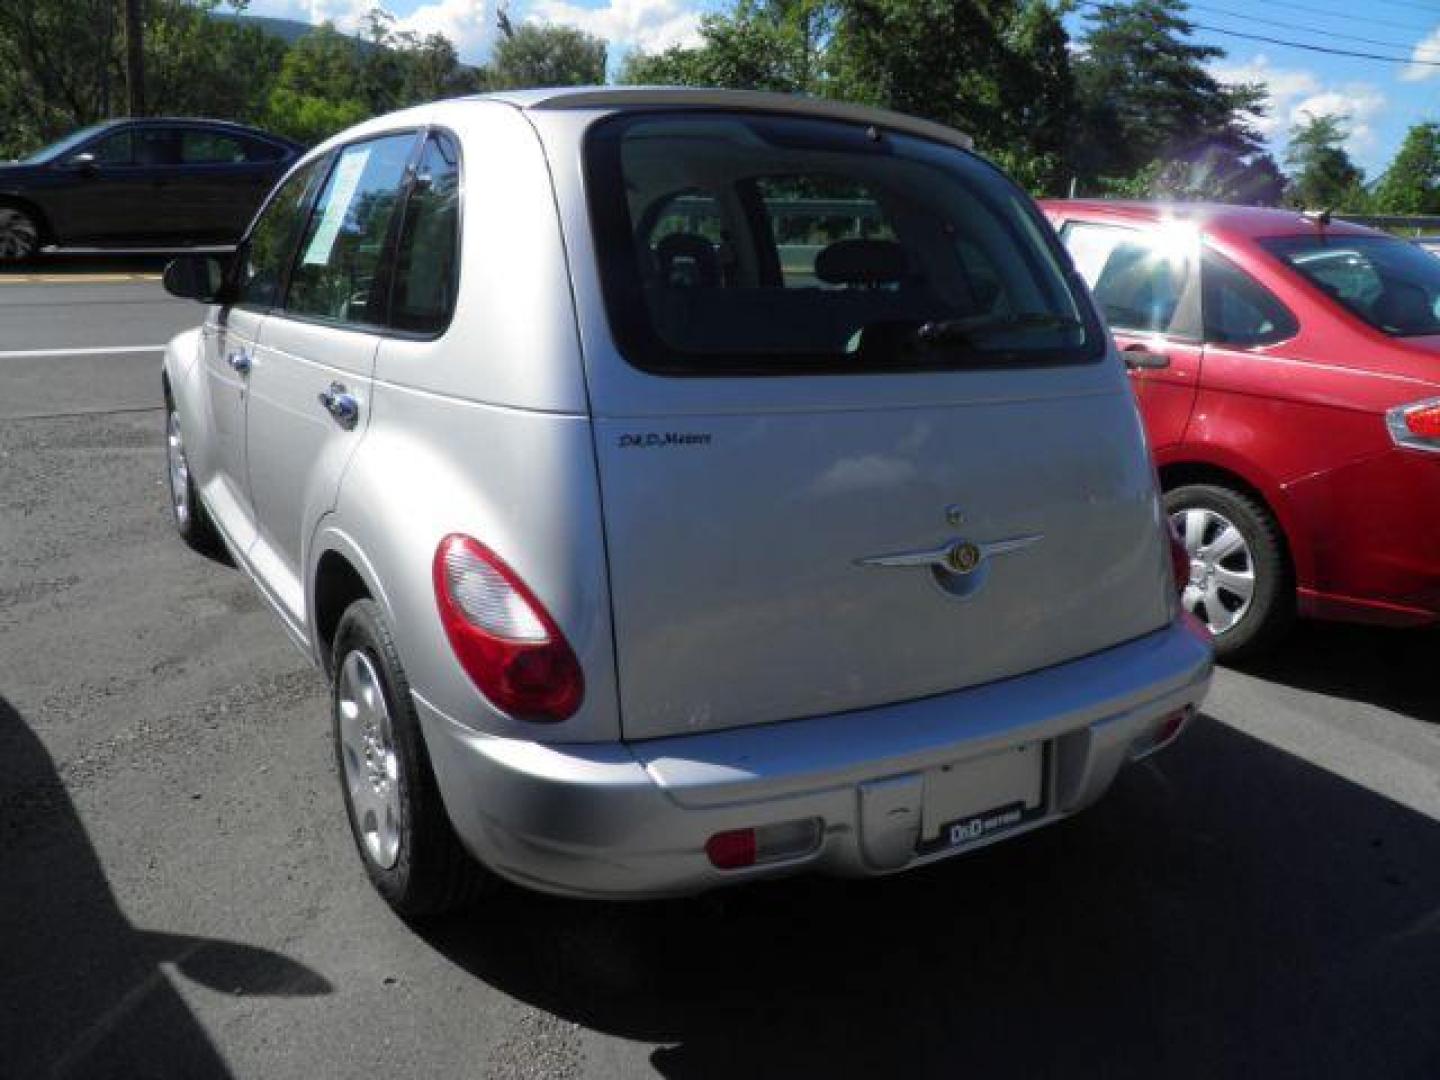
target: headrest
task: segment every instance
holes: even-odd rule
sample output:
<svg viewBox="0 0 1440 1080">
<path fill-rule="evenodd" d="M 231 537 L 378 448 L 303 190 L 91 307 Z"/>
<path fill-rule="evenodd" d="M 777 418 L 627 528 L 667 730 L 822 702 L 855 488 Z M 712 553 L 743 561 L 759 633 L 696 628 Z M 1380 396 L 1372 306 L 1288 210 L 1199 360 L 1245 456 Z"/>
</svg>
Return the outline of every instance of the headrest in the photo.
<svg viewBox="0 0 1440 1080">
<path fill-rule="evenodd" d="M 713 244 L 702 235 L 687 233 L 672 233 L 660 239 L 655 245 L 656 255 L 662 280 L 668 285 L 717 286 L 720 282 L 720 265 L 718 255 Z M 685 259 L 692 265 L 681 274 L 676 264 Z M 684 280 L 672 280 L 681 276 Z"/>
<path fill-rule="evenodd" d="M 875 285 L 902 281 L 908 272 L 908 261 L 904 249 L 899 243 L 887 240 L 861 239 L 847 239 L 832 243 L 821 250 L 815 257 L 814 268 L 816 277 L 827 284 L 842 285 Z"/>
</svg>

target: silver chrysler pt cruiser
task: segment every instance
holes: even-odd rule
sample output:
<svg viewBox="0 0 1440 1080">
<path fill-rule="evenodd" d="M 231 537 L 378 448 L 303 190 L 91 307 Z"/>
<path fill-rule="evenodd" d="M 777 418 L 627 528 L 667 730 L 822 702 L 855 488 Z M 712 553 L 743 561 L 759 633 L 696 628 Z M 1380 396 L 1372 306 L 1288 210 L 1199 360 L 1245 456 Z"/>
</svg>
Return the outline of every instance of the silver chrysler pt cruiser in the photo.
<svg viewBox="0 0 1440 1080">
<path fill-rule="evenodd" d="M 311 151 L 273 192 L 231 260 L 185 256 L 166 270 L 170 291 L 208 303 L 204 324 L 171 342 L 163 362 L 172 504 L 179 533 L 195 547 L 227 550 L 331 682 L 335 747 L 347 813 L 368 875 L 394 909 L 413 917 L 465 902 L 497 876 L 542 890 L 591 897 L 681 894 L 798 870 L 873 875 L 925 864 L 1057 821 L 1098 799 L 1122 767 L 1175 738 L 1208 688 L 1212 655 L 1205 631 L 1177 605 L 1174 556 L 1125 372 L 1067 256 L 1030 200 L 951 129 L 893 113 L 782 95 L 642 88 L 526 92 L 451 101 L 370 120 Z"/>
</svg>

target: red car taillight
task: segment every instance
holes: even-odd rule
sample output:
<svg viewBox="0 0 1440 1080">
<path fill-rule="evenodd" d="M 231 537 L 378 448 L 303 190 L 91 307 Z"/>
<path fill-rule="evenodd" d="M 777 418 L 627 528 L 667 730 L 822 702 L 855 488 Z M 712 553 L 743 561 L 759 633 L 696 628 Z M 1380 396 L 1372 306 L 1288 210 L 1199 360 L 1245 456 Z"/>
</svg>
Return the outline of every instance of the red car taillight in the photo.
<svg viewBox="0 0 1440 1080">
<path fill-rule="evenodd" d="M 1386 415 L 1387 426 L 1396 445 L 1433 452 L 1440 452 L 1440 399 L 1433 398 L 1389 409 Z"/>
<path fill-rule="evenodd" d="M 1167 520 L 1167 534 L 1169 539 L 1172 571 L 1177 593 L 1182 595 L 1190 579 L 1190 557 L 1173 521 Z"/>
<path fill-rule="evenodd" d="M 480 691 L 499 709 L 525 720 L 561 721 L 576 713 L 584 693 L 583 673 L 571 647 L 548 612 L 512 570 L 488 548 L 469 537 L 457 534 L 442 539 L 435 553 L 432 570 L 434 589 L 442 623 L 456 658 Z"/>
</svg>

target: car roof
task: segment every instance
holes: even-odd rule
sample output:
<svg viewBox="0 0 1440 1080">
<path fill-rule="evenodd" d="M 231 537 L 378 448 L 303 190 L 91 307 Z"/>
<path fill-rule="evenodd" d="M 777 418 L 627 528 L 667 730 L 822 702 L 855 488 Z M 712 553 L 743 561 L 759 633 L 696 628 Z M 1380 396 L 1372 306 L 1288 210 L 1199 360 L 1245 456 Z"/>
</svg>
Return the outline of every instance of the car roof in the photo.
<svg viewBox="0 0 1440 1080">
<path fill-rule="evenodd" d="M 968 135 L 948 126 L 893 111 L 794 94 L 668 86 L 596 86 L 506 91 L 478 96 L 501 101 L 526 110 L 546 111 L 580 109 L 640 109 L 658 107 L 722 108 L 735 110 L 766 112 L 835 119 L 875 125 L 973 150 L 973 141 Z"/>
<path fill-rule="evenodd" d="M 283 136 L 255 127 L 225 120 L 199 117 L 167 116 L 146 116 L 117 118 L 101 122 L 103 126 L 112 127 L 126 124 L 155 126 L 172 125 L 170 124 L 215 128 L 255 136 L 284 145 L 298 148 L 301 145 Z"/>
<path fill-rule="evenodd" d="M 1314 215 L 1291 209 L 1244 206 L 1217 203 L 1092 199 L 1046 199 L 1039 202 L 1042 208 L 1053 213 L 1071 211 L 1088 218 L 1104 218 L 1141 224 L 1172 220 L 1189 221 L 1210 233 L 1252 238 L 1304 234 L 1321 230 L 1331 234 L 1385 236 L 1389 234 L 1334 217 L 1324 224 Z"/>
</svg>

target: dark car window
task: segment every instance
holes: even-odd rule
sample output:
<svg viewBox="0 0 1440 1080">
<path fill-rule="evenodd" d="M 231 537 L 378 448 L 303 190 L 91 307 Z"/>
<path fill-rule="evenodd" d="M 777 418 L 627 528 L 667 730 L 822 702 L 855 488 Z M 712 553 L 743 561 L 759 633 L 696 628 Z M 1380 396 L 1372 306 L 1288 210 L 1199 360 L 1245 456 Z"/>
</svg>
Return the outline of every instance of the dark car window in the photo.
<svg viewBox="0 0 1440 1080">
<path fill-rule="evenodd" d="M 1246 346 L 1268 344 L 1284 340 L 1298 332 L 1298 324 L 1291 312 L 1272 294 L 1246 273 L 1215 252 L 1206 250 L 1202 257 L 1203 299 L 1205 338 L 1208 342 Z"/>
<path fill-rule="evenodd" d="M 287 155 L 286 147 L 258 138 L 236 135 L 236 139 L 241 145 L 247 161 L 252 162 L 270 162 L 279 160 Z"/>
<path fill-rule="evenodd" d="M 308 202 L 306 197 L 312 183 L 330 159 L 322 158 L 306 164 L 289 176 L 273 196 L 255 223 L 249 237 L 241 246 L 236 285 L 236 302 L 241 305 L 266 310 L 277 302 L 279 288 L 292 256 Z"/>
<path fill-rule="evenodd" d="M 1198 337 L 1194 292 L 1195 262 L 1198 251 L 1198 237 L 1190 230 L 1146 230 L 1073 221 L 1066 224 L 1061 234 L 1079 272 L 1086 281 L 1111 328 L 1136 333 L 1166 334 L 1186 338 Z"/>
<path fill-rule="evenodd" d="M 29 156 L 20 160 L 20 164 L 39 164 L 63 159 L 72 151 L 77 150 L 81 145 L 106 128 L 110 124 L 98 124 L 82 128 L 36 151 Z"/>
<path fill-rule="evenodd" d="M 180 140 L 180 161 L 185 164 L 239 164 L 251 160 L 241 139 L 222 132 L 200 129 L 190 129 L 182 132 Z"/>
<path fill-rule="evenodd" d="M 1406 241 L 1384 236 L 1333 235 L 1318 231 L 1310 235 L 1260 239 L 1262 246 L 1359 317 L 1390 336 L 1440 335 L 1440 260 Z"/>
<path fill-rule="evenodd" d="M 379 272 L 390 225 L 402 191 L 416 136 L 407 133 L 355 144 L 341 150 L 320 193 L 301 241 L 283 309 L 290 313 L 349 324 L 375 324 L 384 314 L 375 309 Z"/>
<path fill-rule="evenodd" d="M 420 333 L 439 333 L 448 325 L 454 309 L 458 283 L 460 176 L 459 148 L 451 137 L 439 132 L 429 137 L 421 157 L 406 205 L 401 236 L 397 246 L 389 322 L 396 329 Z"/>
<path fill-rule="evenodd" d="M 150 167 L 176 164 L 178 160 L 178 134 L 174 129 L 141 127 L 127 129 L 102 138 L 84 149 L 94 156 L 96 165 L 116 167 L 132 166 L 139 167 Z"/>
<path fill-rule="evenodd" d="M 1060 253 L 1028 198 L 985 161 L 954 146 L 835 120 L 716 112 L 631 113 L 595 125 L 586 138 L 585 163 L 607 315 L 618 344 L 629 360 L 647 370 L 689 374 L 853 373 L 998 365 L 1078 363 L 1103 356 L 1103 332 L 1071 290 Z M 978 255 L 993 277 L 987 288 L 976 289 L 969 270 Z M 683 230 L 669 226 L 689 217 Z"/>
</svg>

